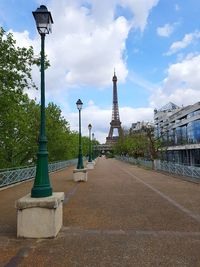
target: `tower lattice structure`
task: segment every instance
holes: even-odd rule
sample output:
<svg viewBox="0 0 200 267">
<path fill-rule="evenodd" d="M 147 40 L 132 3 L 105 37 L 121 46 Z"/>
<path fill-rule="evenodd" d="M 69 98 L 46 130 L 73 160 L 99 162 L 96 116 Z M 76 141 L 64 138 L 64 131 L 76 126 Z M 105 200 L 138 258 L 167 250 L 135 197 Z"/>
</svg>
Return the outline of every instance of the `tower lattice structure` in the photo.
<svg viewBox="0 0 200 267">
<path fill-rule="evenodd" d="M 119 113 L 118 101 L 117 90 L 117 77 L 114 71 L 114 75 L 112 80 L 113 82 L 113 97 L 112 114 L 112 119 L 110 123 L 110 128 L 108 136 L 106 139 L 106 143 L 109 144 L 114 144 L 117 142 L 118 138 L 120 135 L 122 130 L 121 125 Z M 117 129 L 118 133 L 118 136 L 113 136 L 114 129 Z"/>
</svg>

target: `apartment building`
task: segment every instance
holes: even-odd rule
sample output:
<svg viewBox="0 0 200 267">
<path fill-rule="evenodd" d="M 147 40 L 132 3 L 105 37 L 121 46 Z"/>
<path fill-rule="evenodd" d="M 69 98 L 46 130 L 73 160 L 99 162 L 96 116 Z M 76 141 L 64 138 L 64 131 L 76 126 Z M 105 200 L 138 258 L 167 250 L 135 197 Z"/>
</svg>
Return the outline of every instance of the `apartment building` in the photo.
<svg viewBox="0 0 200 267">
<path fill-rule="evenodd" d="M 158 110 L 154 110 L 155 136 L 162 139 L 165 153 L 163 153 L 165 160 L 184 164 L 191 165 L 200 165 L 200 102 L 184 107 L 180 107 L 171 102 Z"/>
<path fill-rule="evenodd" d="M 142 132 L 143 130 L 143 128 L 153 127 L 152 123 L 148 122 L 141 121 L 141 122 L 139 121 L 135 123 L 132 123 L 131 130 L 133 132 Z"/>
</svg>

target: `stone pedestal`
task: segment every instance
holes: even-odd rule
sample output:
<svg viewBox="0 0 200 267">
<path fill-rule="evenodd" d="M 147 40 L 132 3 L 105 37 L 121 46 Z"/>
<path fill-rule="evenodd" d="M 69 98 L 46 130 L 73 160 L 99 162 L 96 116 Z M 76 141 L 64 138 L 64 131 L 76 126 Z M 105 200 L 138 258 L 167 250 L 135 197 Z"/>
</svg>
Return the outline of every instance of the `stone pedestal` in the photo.
<svg viewBox="0 0 200 267">
<path fill-rule="evenodd" d="M 16 201 L 17 215 L 17 237 L 32 238 L 51 238 L 56 237 L 63 224 L 63 208 L 64 192 L 54 192 L 51 197 L 36 198 L 32 198 L 30 194 L 27 195 Z"/>
<path fill-rule="evenodd" d="M 95 165 L 93 161 L 91 162 L 87 162 L 87 167 L 86 165 L 87 169 L 94 169 L 94 165 Z"/>
<path fill-rule="evenodd" d="M 74 169 L 73 172 L 73 180 L 76 182 L 83 181 L 87 182 L 87 169 Z"/>
</svg>

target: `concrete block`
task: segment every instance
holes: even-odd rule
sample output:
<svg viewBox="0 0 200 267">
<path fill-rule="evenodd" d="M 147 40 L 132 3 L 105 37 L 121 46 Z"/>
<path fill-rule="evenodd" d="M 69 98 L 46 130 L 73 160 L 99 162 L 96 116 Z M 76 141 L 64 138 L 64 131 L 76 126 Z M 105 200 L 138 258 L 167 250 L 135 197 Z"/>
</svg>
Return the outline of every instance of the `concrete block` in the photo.
<svg viewBox="0 0 200 267">
<path fill-rule="evenodd" d="M 87 162 L 86 168 L 89 169 L 94 169 L 94 164 L 95 166 L 94 162 Z"/>
<path fill-rule="evenodd" d="M 76 182 L 83 181 L 87 182 L 87 169 L 74 169 L 73 172 L 73 180 Z"/>
<path fill-rule="evenodd" d="M 16 201 L 17 215 L 17 237 L 32 238 L 51 238 L 56 237 L 63 224 L 63 208 L 64 192 L 53 192 L 52 196 L 41 198 L 32 198 L 30 194 L 23 197 Z"/>
</svg>

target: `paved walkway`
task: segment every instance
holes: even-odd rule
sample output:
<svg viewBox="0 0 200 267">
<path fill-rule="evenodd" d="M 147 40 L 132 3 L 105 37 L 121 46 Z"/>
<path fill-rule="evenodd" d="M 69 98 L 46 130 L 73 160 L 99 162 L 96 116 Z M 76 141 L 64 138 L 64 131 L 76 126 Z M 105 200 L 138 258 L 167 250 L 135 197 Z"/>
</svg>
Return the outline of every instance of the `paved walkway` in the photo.
<svg viewBox="0 0 200 267">
<path fill-rule="evenodd" d="M 174 178 L 112 159 L 100 158 L 94 170 L 89 171 L 89 178 L 87 183 L 75 183 L 71 180 L 73 167 L 50 175 L 54 191 L 64 191 L 66 196 L 64 204 L 64 226 L 56 239 L 16 239 L 16 211 L 14 207 L 15 200 L 30 192 L 33 182 L 27 182 L 2 191 L 0 191 L 0 208 L 1 212 L 0 223 L 0 266 L 44 267 L 42 266 L 91 267 L 130 266 L 143 267 L 150 266 L 154 267 L 161 266 L 200 267 L 200 185 Z"/>
</svg>

